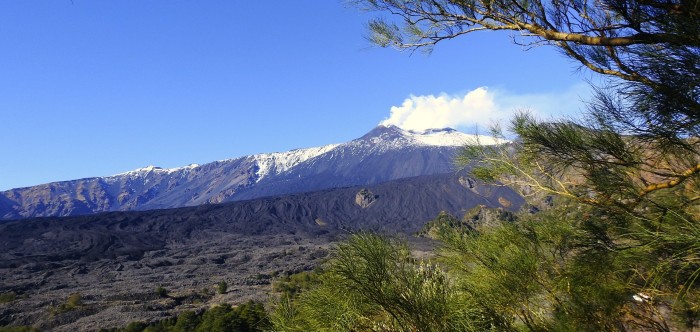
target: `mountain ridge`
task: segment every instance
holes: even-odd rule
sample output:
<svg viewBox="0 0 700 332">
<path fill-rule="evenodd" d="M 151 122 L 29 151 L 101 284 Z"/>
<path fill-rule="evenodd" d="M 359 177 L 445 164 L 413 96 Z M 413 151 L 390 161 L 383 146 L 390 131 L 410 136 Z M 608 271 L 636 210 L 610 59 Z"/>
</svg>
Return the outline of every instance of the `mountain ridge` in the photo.
<svg viewBox="0 0 700 332">
<path fill-rule="evenodd" d="M 153 245 L 159 246 L 186 241 L 194 232 L 207 231 L 231 232 L 243 235 L 267 235 L 298 232 L 314 236 L 347 231 L 370 230 L 410 234 L 417 231 L 442 211 L 459 216 L 478 205 L 515 211 L 519 210 L 525 203 L 524 199 L 510 188 L 486 184 L 469 177 L 467 169 L 458 172 L 420 176 L 389 181 L 374 185 L 325 189 L 318 191 L 267 197 L 216 204 L 144 211 L 113 211 L 81 216 L 47 217 L 0 221 L 0 240 L 4 245 L 4 252 L 0 254 L 0 269 L 21 261 L 23 265 L 41 256 L 50 261 L 90 257 L 97 259 L 106 258 L 99 255 L 117 256 L 133 249 L 149 251 Z M 107 238 L 118 237 L 129 233 L 125 241 L 132 241 L 135 234 L 159 240 L 128 243 L 112 248 L 113 254 L 100 248 L 93 248 L 94 244 L 108 242 Z M 371 197 L 369 204 L 361 204 L 357 198 L 362 195 Z M 89 238 L 92 240 L 75 242 L 77 238 Z M 169 231 L 179 234 L 174 237 Z M 92 239 L 96 235 L 100 240 Z"/>
<path fill-rule="evenodd" d="M 0 219 L 12 219 L 47 216 L 59 216 L 82 215 L 108 211 L 122 211 L 172 208 L 224 202 L 358 185 L 369 185 L 391 180 L 415 176 L 443 173 L 453 171 L 452 159 L 460 146 L 475 140 L 477 136 L 461 133 L 450 128 L 428 130 L 423 132 L 407 131 L 394 126 L 378 126 L 361 137 L 346 143 L 299 149 L 283 152 L 264 153 L 216 161 L 200 165 L 194 164 L 170 169 L 150 166 L 105 177 L 97 177 L 50 183 L 0 192 Z M 481 144 L 498 143 L 494 138 L 480 137 Z"/>
</svg>

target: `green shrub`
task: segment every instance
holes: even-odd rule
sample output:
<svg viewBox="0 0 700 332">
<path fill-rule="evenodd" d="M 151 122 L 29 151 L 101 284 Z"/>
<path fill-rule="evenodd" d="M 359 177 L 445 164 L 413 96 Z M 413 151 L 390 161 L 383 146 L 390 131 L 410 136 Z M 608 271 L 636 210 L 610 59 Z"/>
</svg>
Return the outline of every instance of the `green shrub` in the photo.
<svg viewBox="0 0 700 332">
<path fill-rule="evenodd" d="M 167 297 L 168 295 L 168 290 L 165 288 L 161 286 L 158 286 L 155 290 L 155 294 L 156 294 L 160 297 Z"/>
<path fill-rule="evenodd" d="M 273 284 L 273 291 L 281 293 L 281 297 L 286 297 L 293 298 L 304 290 L 311 288 L 319 282 L 319 272 L 311 271 L 303 271 L 298 273 L 287 275 L 277 280 Z"/>
<path fill-rule="evenodd" d="M 3 293 L 0 293 L 0 303 L 8 303 L 13 301 L 16 300 L 16 293 L 12 292 L 7 292 Z"/>
<path fill-rule="evenodd" d="M 200 322 L 200 318 L 195 312 L 189 311 L 185 311 L 178 316 L 176 323 L 172 331 L 179 332 L 186 332 L 195 331 Z"/>
<path fill-rule="evenodd" d="M 372 234 L 359 234 L 353 236 L 346 242 L 338 246 L 325 271 L 318 276 L 318 285 L 301 293 L 294 300 L 284 296 L 271 317 L 275 329 L 283 331 L 468 331 L 468 318 L 477 314 L 472 312 L 470 303 L 460 302 L 459 291 L 436 265 L 414 259 L 405 243 Z"/>
<path fill-rule="evenodd" d="M 75 308 L 83 305 L 82 295 L 79 293 L 74 293 L 69 296 L 66 302 L 66 305 L 71 308 Z"/>
<path fill-rule="evenodd" d="M 220 294 L 224 294 L 227 292 L 228 286 L 226 282 L 222 280 L 217 285 L 217 292 Z"/>
<path fill-rule="evenodd" d="M 57 306 L 53 306 L 49 308 L 50 314 L 54 315 L 78 309 L 82 307 L 83 305 L 82 295 L 79 293 L 72 293 L 66 300 L 66 302 Z"/>
<path fill-rule="evenodd" d="M 0 332 L 38 332 L 39 330 L 33 327 L 29 326 L 16 326 L 6 327 L 0 326 Z"/>
<path fill-rule="evenodd" d="M 202 312 L 185 311 L 176 317 L 170 318 L 151 323 L 139 322 L 133 322 L 122 328 L 108 329 L 103 329 L 104 332 L 158 332 L 162 331 L 175 332 L 220 331 L 243 332 L 257 332 L 268 331 L 270 327 L 269 318 L 262 304 L 251 301 L 234 307 L 228 304 L 219 305 Z"/>
</svg>

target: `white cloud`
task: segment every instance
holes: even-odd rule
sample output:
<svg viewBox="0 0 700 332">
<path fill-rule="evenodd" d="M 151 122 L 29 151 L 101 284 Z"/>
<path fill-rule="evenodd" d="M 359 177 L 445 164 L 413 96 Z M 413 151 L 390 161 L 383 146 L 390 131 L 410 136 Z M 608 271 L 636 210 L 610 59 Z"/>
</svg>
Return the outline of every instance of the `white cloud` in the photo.
<svg viewBox="0 0 700 332">
<path fill-rule="evenodd" d="M 527 110 L 541 117 L 577 116 L 583 108 L 582 100 L 589 94 L 588 85 L 580 84 L 560 93 L 528 94 L 514 94 L 501 90 L 494 90 L 483 86 L 461 95 L 451 95 L 443 93 L 439 95 L 410 96 L 399 106 L 391 107 L 389 117 L 380 123 L 384 125 L 395 125 L 404 129 L 413 130 L 419 130 L 448 127 L 472 129 L 476 126 L 483 128 L 489 127 L 495 122 L 502 123 L 509 120 L 516 111 Z"/>
</svg>

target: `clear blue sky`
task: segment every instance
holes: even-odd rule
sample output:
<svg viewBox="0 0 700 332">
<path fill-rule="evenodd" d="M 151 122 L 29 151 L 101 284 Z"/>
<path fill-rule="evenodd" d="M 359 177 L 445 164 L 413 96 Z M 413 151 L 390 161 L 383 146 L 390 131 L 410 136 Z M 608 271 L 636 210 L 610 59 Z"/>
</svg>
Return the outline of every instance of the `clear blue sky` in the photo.
<svg viewBox="0 0 700 332">
<path fill-rule="evenodd" d="M 541 47 L 526 51 L 512 43 L 506 34 L 480 33 L 439 45 L 431 55 L 403 52 L 371 46 L 364 38 L 366 21 L 373 16 L 347 5 L 341 0 L 256 1 L 206 0 L 104 0 L 0 1 L 0 125 L 3 141 L 0 145 L 0 190 L 62 180 L 109 175 L 151 165 L 174 167 L 253 154 L 343 142 L 361 136 L 389 116 L 390 107 L 400 105 L 410 96 L 449 94 L 458 96 L 483 86 L 503 92 L 499 96 L 558 95 L 581 85 L 583 78 L 576 66 L 552 48 Z M 561 112 L 576 112 L 570 106 Z"/>
</svg>

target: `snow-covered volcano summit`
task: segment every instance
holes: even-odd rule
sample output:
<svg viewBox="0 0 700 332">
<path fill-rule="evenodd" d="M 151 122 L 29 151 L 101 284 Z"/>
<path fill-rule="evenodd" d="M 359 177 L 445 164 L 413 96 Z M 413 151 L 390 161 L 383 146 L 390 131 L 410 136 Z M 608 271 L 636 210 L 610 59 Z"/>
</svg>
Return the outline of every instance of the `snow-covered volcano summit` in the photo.
<svg viewBox="0 0 700 332">
<path fill-rule="evenodd" d="M 380 125 L 361 137 L 346 143 L 299 149 L 284 152 L 264 153 L 219 161 L 201 165 L 194 164 L 182 167 L 168 169 L 152 166 L 110 176 L 52 183 L 0 192 L 0 219 L 42 216 L 60 216 L 86 214 L 107 211 L 141 210 L 189 206 L 357 185 L 369 185 L 395 179 L 454 171 L 453 158 L 459 147 L 468 144 L 500 144 L 492 137 L 468 135 L 450 128 L 434 129 L 419 132 L 404 130 L 398 127 Z"/>
<path fill-rule="evenodd" d="M 405 130 L 393 125 L 380 125 L 368 133 L 358 140 L 352 142 L 362 141 L 385 148 L 403 148 L 409 146 L 420 146 L 457 147 L 467 145 L 476 144 L 491 145 L 505 143 L 491 136 L 472 135 L 463 133 L 451 128 L 429 129 L 423 131 Z"/>
</svg>

